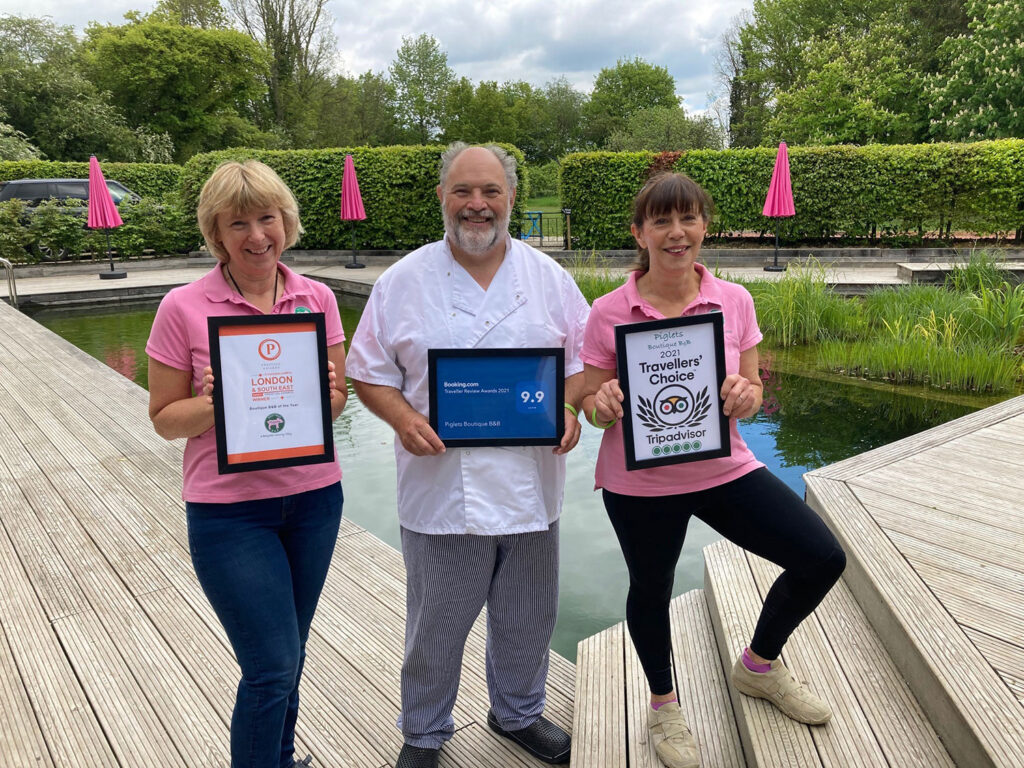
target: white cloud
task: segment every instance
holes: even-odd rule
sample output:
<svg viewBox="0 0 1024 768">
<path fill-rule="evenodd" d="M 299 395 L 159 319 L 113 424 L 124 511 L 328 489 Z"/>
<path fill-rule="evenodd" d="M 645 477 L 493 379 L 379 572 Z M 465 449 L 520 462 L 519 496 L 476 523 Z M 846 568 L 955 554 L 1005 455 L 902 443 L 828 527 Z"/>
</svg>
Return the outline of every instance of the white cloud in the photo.
<svg viewBox="0 0 1024 768">
<path fill-rule="evenodd" d="M 375 0 L 332 0 L 329 4 L 344 70 L 351 73 L 386 70 L 404 37 L 428 33 L 438 40 L 455 72 L 474 81 L 521 79 L 539 86 L 563 74 L 578 88 L 589 91 L 599 70 L 623 58 L 643 57 L 647 62 L 668 67 L 689 110 L 705 108 L 706 94 L 713 86 L 713 56 L 722 32 L 737 13 L 752 6 L 752 0 L 706 0 L 702 3 L 681 3 L 677 0 L 643 0 L 627 3 L 604 0 L 510 0 L 488 3 L 459 0 Z M 147 12 L 155 3 L 145 0 L 34 0 L 31 15 L 52 17 L 54 21 L 81 30 L 92 20 L 117 24 L 132 7 Z M 26 15 L 24 0 L 0 0 L 0 12 Z"/>
</svg>

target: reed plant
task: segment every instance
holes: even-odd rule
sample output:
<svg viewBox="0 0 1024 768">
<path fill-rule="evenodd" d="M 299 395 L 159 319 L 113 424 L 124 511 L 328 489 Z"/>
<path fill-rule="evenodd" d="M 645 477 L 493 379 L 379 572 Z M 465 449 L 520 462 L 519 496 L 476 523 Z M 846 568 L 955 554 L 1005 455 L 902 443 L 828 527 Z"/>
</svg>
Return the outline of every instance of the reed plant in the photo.
<svg viewBox="0 0 1024 768">
<path fill-rule="evenodd" d="M 864 331 L 864 319 L 860 304 L 835 294 L 826 283 L 824 268 L 817 262 L 812 261 L 805 265 L 792 265 L 780 280 L 746 284 L 754 299 L 760 327 L 768 342 L 780 346 L 816 343 L 825 338 L 855 338 Z"/>
<path fill-rule="evenodd" d="M 979 336 L 986 337 L 996 344 L 1007 350 L 1011 351 L 1021 343 L 1024 326 L 1024 283 L 1011 287 L 1009 283 L 1004 282 L 996 289 L 981 288 L 971 299 L 976 317 Z"/>
<path fill-rule="evenodd" d="M 1006 278 L 1001 266 L 1005 260 L 1002 255 L 995 252 L 983 249 L 973 249 L 969 255 L 966 261 L 954 264 L 953 268 L 946 278 L 946 286 L 954 291 L 966 293 L 976 293 L 984 289 L 994 289 L 999 287 Z"/>
<path fill-rule="evenodd" d="M 623 284 L 627 276 L 619 270 L 613 269 L 604 264 L 594 250 L 587 255 L 583 255 L 579 252 L 574 253 L 566 267 L 587 301 L 592 304 L 595 299 L 608 293 Z"/>
</svg>

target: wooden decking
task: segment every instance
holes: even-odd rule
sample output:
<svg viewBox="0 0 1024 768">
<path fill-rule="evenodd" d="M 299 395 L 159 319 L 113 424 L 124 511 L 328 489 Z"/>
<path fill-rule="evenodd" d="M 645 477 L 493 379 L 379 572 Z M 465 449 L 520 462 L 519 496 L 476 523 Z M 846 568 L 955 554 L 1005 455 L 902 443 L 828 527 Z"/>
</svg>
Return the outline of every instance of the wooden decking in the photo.
<svg viewBox="0 0 1024 768">
<path fill-rule="evenodd" d="M 180 495 L 181 445 L 163 442 L 153 431 L 146 415 L 147 395 L 139 387 L 0 302 L 0 602 L 0 764 L 20 768 L 224 766 L 228 764 L 228 730 L 238 673 L 230 647 L 191 570 Z M 300 756 L 310 751 L 323 768 L 392 766 L 402 742 L 396 727 L 404 618 L 404 571 L 399 554 L 357 526 L 345 522 L 309 643 L 298 733 Z M 455 718 L 459 730 L 443 751 L 442 766 L 497 768 L 541 765 L 487 730 L 482 626 L 480 621 L 470 635 Z M 547 715 L 567 728 L 571 727 L 574 665 L 552 654 Z"/>
<path fill-rule="evenodd" d="M 849 562 L 844 578 L 794 634 L 782 655 L 788 666 L 830 702 L 835 714 L 828 726 L 808 728 L 788 720 L 767 703 L 740 695 L 724 683 L 731 664 L 752 634 L 758 612 L 778 569 L 722 540 L 705 549 L 705 588 L 673 600 L 673 638 L 677 691 L 702 750 L 703 766 L 814 767 L 880 766 L 906 768 L 1024 766 L 1024 457 L 1024 397 L 1019 397 L 920 434 L 805 475 L 809 500 L 842 540 Z M 623 624 L 579 643 L 573 766 L 654 766 L 646 736 L 647 689 Z"/>
</svg>

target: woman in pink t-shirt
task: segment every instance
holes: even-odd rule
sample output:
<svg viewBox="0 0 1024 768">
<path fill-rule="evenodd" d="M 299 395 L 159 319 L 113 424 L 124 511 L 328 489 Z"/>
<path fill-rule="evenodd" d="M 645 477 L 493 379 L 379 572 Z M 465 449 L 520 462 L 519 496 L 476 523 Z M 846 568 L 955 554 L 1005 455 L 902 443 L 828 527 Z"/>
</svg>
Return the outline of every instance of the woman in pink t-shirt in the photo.
<svg viewBox="0 0 1024 768">
<path fill-rule="evenodd" d="M 219 264 L 203 278 L 171 291 L 161 303 L 148 342 L 150 415 L 157 433 L 168 439 L 185 438 L 183 497 L 186 503 L 189 548 L 196 574 L 232 645 L 241 670 L 231 725 L 231 768 L 277 768 L 310 763 L 294 761 L 294 733 L 299 701 L 298 690 L 310 625 L 328 571 L 340 524 L 343 499 L 338 461 L 222 475 L 218 473 L 207 321 L 208 316 L 324 312 L 332 415 L 336 420 L 345 405 L 346 393 L 336 388 L 336 380 L 344 381 L 344 337 L 334 294 L 326 287 L 292 272 L 278 262 L 283 251 L 295 243 L 301 231 L 296 199 L 274 171 L 260 162 L 224 163 L 216 169 L 201 191 L 198 208 L 200 231 Z"/>
<path fill-rule="evenodd" d="M 672 681 L 669 611 L 674 572 L 691 515 L 698 517 L 728 539 L 784 568 L 766 598 L 752 639 L 732 669 L 732 682 L 742 693 L 769 700 L 790 717 L 810 725 L 830 720 L 831 709 L 788 671 L 778 657 L 791 632 L 809 615 L 838 579 L 845 566 L 845 554 L 835 538 L 813 510 L 755 459 L 737 431 L 737 420 L 757 414 L 762 402 L 757 346 L 761 338 L 750 294 L 742 287 L 716 278 L 697 261 L 711 215 L 711 201 L 702 188 L 683 174 L 662 173 L 651 178 L 635 198 L 631 230 L 638 244 L 638 266 L 624 285 L 595 301 L 588 321 L 582 353 L 586 383 L 583 409 L 593 425 L 605 431 L 597 464 L 596 479 L 631 576 L 626 609 L 628 628 L 651 690 L 650 734 L 661 761 L 670 768 L 694 768 L 699 765 L 698 749 L 682 715 Z M 726 373 L 721 393 L 730 427 L 731 455 L 722 458 L 627 471 L 621 426 L 623 393 L 617 380 L 614 325 L 719 311 L 723 315 Z"/>
</svg>

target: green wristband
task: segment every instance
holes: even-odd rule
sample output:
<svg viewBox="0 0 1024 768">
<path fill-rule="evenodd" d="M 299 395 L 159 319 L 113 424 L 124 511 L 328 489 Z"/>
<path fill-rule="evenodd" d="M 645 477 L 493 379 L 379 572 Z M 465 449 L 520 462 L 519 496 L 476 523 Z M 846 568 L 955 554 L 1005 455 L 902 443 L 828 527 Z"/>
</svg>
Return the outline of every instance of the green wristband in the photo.
<svg viewBox="0 0 1024 768">
<path fill-rule="evenodd" d="M 564 408 L 571 412 L 574 417 L 578 418 L 578 412 L 575 407 L 568 403 L 564 403 Z"/>
<path fill-rule="evenodd" d="M 590 423 L 595 427 L 599 429 L 605 430 L 613 426 L 617 423 L 618 419 L 614 419 L 610 422 L 606 424 L 602 425 L 597 423 L 596 416 L 596 404 L 590 416 Z"/>
</svg>

